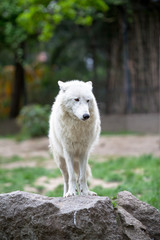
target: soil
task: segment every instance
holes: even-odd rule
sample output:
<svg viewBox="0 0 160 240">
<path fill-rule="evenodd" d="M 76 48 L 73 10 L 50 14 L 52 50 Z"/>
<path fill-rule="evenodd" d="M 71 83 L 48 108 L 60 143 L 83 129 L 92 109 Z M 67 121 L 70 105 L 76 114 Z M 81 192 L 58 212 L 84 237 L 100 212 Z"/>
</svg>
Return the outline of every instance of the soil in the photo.
<svg viewBox="0 0 160 240">
<path fill-rule="evenodd" d="M 100 137 L 99 144 L 94 148 L 93 155 L 104 156 L 139 156 L 145 154 L 151 154 L 155 156 L 160 156 L 160 136 L 156 135 L 152 135 L 138 136 L 128 135 L 130 136 L 111 136 L 103 137 L 105 136 Z M 48 147 L 48 138 L 39 138 L 35 139 L 26 140 L 21 142 L 14 141 L 10 139 L 0 139 L 0 156 L 9 157 L 14 156 L 12 155 L 17 155 L 24 158 L 37 157 L 50 158 Z"/>
</svg>

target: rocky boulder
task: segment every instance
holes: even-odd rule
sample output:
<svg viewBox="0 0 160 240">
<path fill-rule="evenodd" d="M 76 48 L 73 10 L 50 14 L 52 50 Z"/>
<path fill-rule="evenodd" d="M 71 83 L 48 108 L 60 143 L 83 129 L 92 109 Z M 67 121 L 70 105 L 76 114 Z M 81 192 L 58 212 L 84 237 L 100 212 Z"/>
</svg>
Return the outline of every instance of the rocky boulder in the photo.
<svg viewBox="0 0 160 240">
<path fill-rule="evenodd" d="M 139 200 L 129 192 L 125 191 L 121 192 L 117 195 L 117 203 L 118 207 L 117 211 L 121 219 L 124 234 L 128 237 L 127 239 L 139 240 L 143 239 L 160 240 L 160 212 L 155 208 L 146 203 Z M 133 232 L 138 234 L 136 238 Z M 149 238 L 146 238 L 148 234 Z"/>
<path fill-rule="evenodd" d="M 0 240 L 71 240 L 129 240 L 160 240 L 160 213 L 154 208 L 147 204 L 140 201 L 128 192 L 119 192 L 117 200 L 117 207 L 114 209 L 111 201 L 108 197 L 102 197 L 80 196 L 65 198 L 51 198 L 29 193 L 19 191 L 6 194 L 0 194 Z"/>
<path fill-rule="evenodd" d="M 19 191 L 6 194 L 0 194 L 0 240 L 8 240 L 12 239 L 17 240 L 23 239 L 28 240 L 67 240 L 72 239 L 76 240 L 83 239 L 105 239 L 116 240 L 120 239 L 119 231 L 113 207 L 110 199 L 106 197 L 81 197 L 57 198 L 51 198 L 29 193 Z"/>
</svg>

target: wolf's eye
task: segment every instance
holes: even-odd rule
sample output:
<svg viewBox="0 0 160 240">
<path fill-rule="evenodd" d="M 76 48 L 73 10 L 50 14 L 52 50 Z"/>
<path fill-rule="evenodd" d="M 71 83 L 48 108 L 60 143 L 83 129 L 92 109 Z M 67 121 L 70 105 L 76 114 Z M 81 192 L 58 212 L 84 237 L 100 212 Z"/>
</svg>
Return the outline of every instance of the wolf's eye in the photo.
<svg viewBox="0 0 160 240">
<path fill-rule="evenodd" d="M 89 102 L 89 100 L 86 101 Z"/>
<path fill-rule="evenodd" d="M 75 98 L 74 100 L 78 102 L 79 100 L 79 98 Z"/>
</svg>

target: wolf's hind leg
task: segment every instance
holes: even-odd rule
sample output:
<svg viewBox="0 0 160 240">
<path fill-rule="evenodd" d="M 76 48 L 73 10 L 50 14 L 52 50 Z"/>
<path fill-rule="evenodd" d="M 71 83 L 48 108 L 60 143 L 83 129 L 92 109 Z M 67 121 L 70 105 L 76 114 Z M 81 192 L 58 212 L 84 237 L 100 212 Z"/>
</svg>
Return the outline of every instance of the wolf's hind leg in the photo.
<svg viewBox="0 0 160 240">
<path fill-rule="evenodd" d="M 64 188 L 63 197 L 65 197 L 65 196 L 68 191 L 68 182 L 69 178 L 67 168 L 65 161 L 66 160 L 62 157 L 60 157 L 59 162 L 60 163 L 59 166 L 61 172 L 64 180 Z"/>
<path fill-rule="evenodd" d="M 75 159 L 74 162 L 74 172 L 75 172 L 77 176 L 76 177 L 77 183 L 77 187 L 78 193 L 80 189 L 79 180 L 80 174 L 79 165 L 79 161 Z"/>
</svg>

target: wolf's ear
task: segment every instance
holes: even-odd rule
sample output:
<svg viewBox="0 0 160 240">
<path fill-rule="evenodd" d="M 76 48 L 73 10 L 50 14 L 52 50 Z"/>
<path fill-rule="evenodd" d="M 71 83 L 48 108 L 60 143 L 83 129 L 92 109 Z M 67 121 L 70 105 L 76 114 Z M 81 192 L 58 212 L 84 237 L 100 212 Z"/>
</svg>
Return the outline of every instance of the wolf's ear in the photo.
<svg viewBox="0 0 160 240">
<path fill-rule="evenodd" d="M 58 81 L 58 83 L 60 90 L 65 91 L 65 85 L 64 87 L 65 83 L 61 81 Z"/>
<path fill-rule="evenodd" d="M 85 83 L 91 88 L 92 91 L 93 85 L 92 87 L 92 83 L 93 82 L 89 81 Z"/>
</svg>

